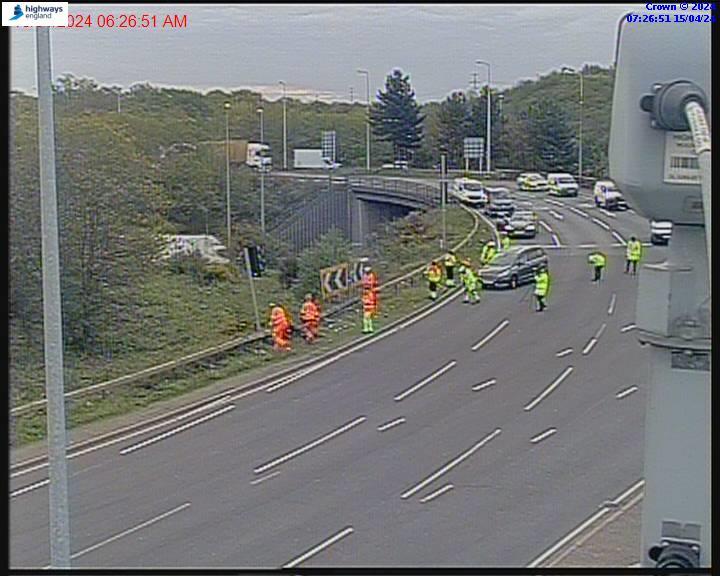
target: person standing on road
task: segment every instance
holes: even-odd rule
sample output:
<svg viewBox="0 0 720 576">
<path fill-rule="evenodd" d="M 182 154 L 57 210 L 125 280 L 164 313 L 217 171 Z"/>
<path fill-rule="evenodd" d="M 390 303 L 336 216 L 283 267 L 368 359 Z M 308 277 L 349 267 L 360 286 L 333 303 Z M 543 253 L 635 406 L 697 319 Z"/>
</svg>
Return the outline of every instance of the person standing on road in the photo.
<svg viewBox="0 0 720 576">
<path fill-rule="evenodd" d="M 300 311 L 300 318 L 303 324 L 303 336 L 308 343 L 312 343 L 317 338 L 319 333 L 320 315 L 319 309 L 313 298 L 313 294 L 309 293 L 305 295 L 305 300 Z"/>
<path fill-rule="evenodd" d="M 507 251 L 511 246 L 511 241 L 509 236 L 508 233 L 503 231 L 501 234 L 501 246 L 503 251 Z"/>
<path fill-rule="evenodd" d="M 496 248 L 494 240 L 490 239 L 484 244 L 481 254 L 481 265 L 488 265 L 492 262 L 495 257 L 496 253 Z"/>
<path fill-rule="evenodd" d="M 441 280 L 442 276 L 442 271 L 439 264 L 434 259 L 425 270 L 425 275 L 428 279 L 429 297 L 434 300 L 437 299 L 437 287 Z"/>
<path fill-rule="evenodd" d="M 479 302 L 479 294 L 478 290 L 481 286 L 479 281 L 473 270 L 469 260 L 464 260 L 459 269 L 459 274 L 464 286 L 465 293 L 463 302 L 475 304 Z"/>
<path fill-rule="evenodd" d="M 588 261 L 593 268 L 594 275 L 592 281 L 596 282 L 600 281 L 602 276 L 602 272 L 606 265 L 607 259 L 605 255 L 601 252 L 592 252 L 588 257 Z"/>
<path fill-rule="evenodd" d="M 536 311 L 539 312 L 544 311 L 546 304 L 545 300 L 549 291 L 550 278 L 546 266 L 541 266 L 538 271 L 534 276 L 535 287 L 534 292 L 537 304 L 536 307 Z"/>
<path fill-rule="evenodd" d="M 454 272 L 455 268 L 457 264 L 457 259 L 453 250 L 450 250 L 444 259 L 444 263 L 446 276 L 446 287 L 455 287 Z"/>
<path fill-rule="evenodd" d="M 632 275 L 636 275 L 637 265 L 641 257 L 642 250 L 642 246 L 635 236 L 632 236 L 626 247 L 626 260 L 625 273 L 628 274 L 632 266 Z"/>
</svg>

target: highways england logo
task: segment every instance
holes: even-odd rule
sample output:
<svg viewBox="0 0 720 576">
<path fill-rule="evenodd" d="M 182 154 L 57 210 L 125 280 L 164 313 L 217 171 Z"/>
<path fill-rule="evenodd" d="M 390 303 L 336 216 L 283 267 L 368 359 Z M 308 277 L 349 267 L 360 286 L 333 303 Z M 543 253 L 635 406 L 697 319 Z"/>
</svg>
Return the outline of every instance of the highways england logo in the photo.
<svg viewBox="0 0 720 576">
<path fill-rule="evenodd" d="M 26 3 L 2 2 L 2 22 L 3 26 L 67 26 L 68 22 L 68 2 L 46 2 Z"/>
</svg>

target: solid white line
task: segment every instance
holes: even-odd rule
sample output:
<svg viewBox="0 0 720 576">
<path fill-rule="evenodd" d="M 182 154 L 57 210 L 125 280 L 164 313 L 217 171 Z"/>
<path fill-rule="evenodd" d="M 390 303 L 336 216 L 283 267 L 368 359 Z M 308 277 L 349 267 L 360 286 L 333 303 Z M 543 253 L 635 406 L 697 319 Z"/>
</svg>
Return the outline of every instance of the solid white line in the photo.
<svg viewBox="0 0 720 576">
<path fill-rule="evenodd" d="M 288 453 L 268 463 L 254 469 L 254 473 L 259 474 L 266 470 L 276 466 L 301 454 L 309 450 L 358 425 L 368 419 L 364 416 L 360 417 L 324 436 L 310 443 Z"/>
<path fill-rule="evenodd" d="M 623 327 L 620 331 L 623 333 L 627 332 L 636 328 L 636 324 L 632 323 Z"/>
<path fill-rule="evenodd" d="M 421 503 L 425 503 L 430 501 L 434 499 L 444 493 L 454 488 L 453 484 L 447 484 L 435 492 L 434 492 L 426 496 L 420 500 Z"/>
<path fill-rule="evenodd" d="M 562 247 L 562 245 L 557 235 L 553 233 L 551 236 L 552 239 L 556 247 Z"/>
<path fill-rule="evenodd" d="M 536 436 L 531 439 L 531 443 L 537 443 L 550 436 L 556 433 L 558 429 L 554 428 L 551 428 Z"/>
<path fill-rule="evenodd" d="M 556 357 L 563 357 L 573 352 L 573 350 L 572 348 L 569 348 L 565 349 L 556 353 Z"/>
<path fill-rule="evenodd" d="M 604 507 L 589 518 L 583 522 L 564 537 L 544 552 L 534 560 L 528 564 L 527 568 L 533 568 L 537 567 L 578 535 L 588 527 L 611 510 L 610 508 Z M 644 480 L 640 480 L 611 502 L 616 505 L 621 503 L 624 499 L 644 485 Z"/>
<path fill-rule="evenodd" d="M 593 243 L 590 243 L 586 244 L 580 244 L 576 247 L 581 248 L 596 248 L 597 246 L 597 244 Z"/>
<path fill-rule="evenodd" d="M 587 355 L 590 352 L 597 342 L 597 338 L 593 337 L 588 341 L 588 342 L 582 352 L 583 355 Z"/>
<path fill-rule="evenodd" d="M 496 428 L 493 432 L 489 434 L 471 448 L 431 475 L 412 488 L 404 492 L 401 496 L 402 499 L 406 499 L 414 494 L 425 486 L 433 481 L 454 467 L 467 458 L 501 432 L 501 428 Z"/>
<path fill-rule="evenodd" d="M 598 218 L 592 217 L 592 221 L 598 225 L 606 230 L 610 230 L 610 226 Z"/>
<path fill-rule="evenodd" d="M 235 405 L 230 405 L 220 410 L 209 414 L 199 419 L 187 423 L 177 428 L 168 431 L 160 435 L 156 436 L 137 444 L 128 447 L 120 451 L 120 455 L 125 455 L 160 441 L 166 438 L 179 433 L 187 429 L 200 424 L 210 419 L 214 418 L 234 409 Z"/>
<path fill-rule="evenodd" d="M 616 293 L 613 293 L 611 299 L 609 306 L 607 311 L 608 315 L 612 315 L 614 311 L 616 302 Z"/>
<path fill-rule="evenodd" d="M 252 485 L 256 485 L 261 483 L 281 473 L 278 470 L 267 475 L 260 478 L 254 480 L 249 483 Z"/>
<path fill-rule="evenodd" d="M 574 369 L 572 366 L 568 366 L 558 378 L 552 383 L 538 396 L 534 400 L 524 407 L 524 410 L 528 411 L 532 409 L 558 386 Z"/>
<path fill-rule="evenodd" d="M 188 502 L 141 524 L 135 527 L 120 533 L 94 545 L 71 555 L 71 558 L 76 558 L 86 554 L 100 547 L 139 530 L 157 522 L 190 506 L 191 502 Z"/>
<path fill-rule="evenodd" d="M 10 497 L 15 497 L 49 484 L 49 479 L 45 479 L 45 480 L 32 484 L 20 489 L 14 491 L 10 493 Z"/>
<path fill-rule="evenodd" d="M 452 368 L 456 365 L 456 361 L 452 360 L 446 365 L 421 381 L 415 385 L 394 397 L 394 401 L 401 401 L 406 397 L 424 386 L 433 380 L 446 372 Z"/>
<path fill-rule="evenodd" d="M 472 347 L 472 350 L 475 351 L 481 347 L 502 330 L 509 324 L 509 320 L 505 319 L 492 331 L 486 336 Z"/>
<path fill-rule="evenodd" d="M 485 382 L 481 383 L 480 383 L 472 387 L 473 392 L 474 391 L 478 391 L 495 384 L 496 383 L 496 379 L 491 379 Z"/>
<path fill-rule="evenodd" d="M 557 219 L 562 221 L 563 219 L 564 221 L 564 216 L 560 213 L 556 212 L 555 210 L 549 209 L 549 213 Z"/>
<path fill-rule="evenodd" d="M 377 428 L 378 431 L 385 431 L 389 429 L 405 422 L 405 418 L 401 417 L 400 418 L 382 425 Z"/>
<path fill-rule="evenodd" d="M 637 386 L 633 386 L 629 388 L 616 394 L 616 398 L 621 399 L 631 394 L 639 389 Z"/>
<path fill-rule="evenodd" d="M 292 568 L 333 544 L 337 541 L 352 533 L 354 530 L 350 525 L 327 540 L 313 548 L 304 554 L 284 565 L 283 568 Z"/>
<path fill-rule="evenodd" d="M 613 230 L 611 233 L 624 247 L 627 243 L 625 240 L 617 231 Z"/>
<path fill-rule="evenodd" d="M 553 232 L 552 228 L 546 223 L 544 221 L 540 220 L 539 223 L 546 231 L 552 234 Z"/>
</svg>

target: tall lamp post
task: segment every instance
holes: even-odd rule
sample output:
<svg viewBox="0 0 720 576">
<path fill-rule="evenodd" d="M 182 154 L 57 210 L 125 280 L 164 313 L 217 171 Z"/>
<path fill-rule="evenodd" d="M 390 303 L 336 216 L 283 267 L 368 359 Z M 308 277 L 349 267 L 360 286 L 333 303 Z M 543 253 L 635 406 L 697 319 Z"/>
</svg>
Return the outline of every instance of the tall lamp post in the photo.
<svg viewBox="0 0 720 576">
<path fill-rule="evenodd" d="M 579 131 L 578 164 L 578 185 L 582 186 L 582 173 L 583 145 L 583 113 L 584 109 L 583 84 L 583 80 L 584 76 L 581 71 L 575 71 L 574 69 L 567 67 L 563 67 L 560 73 L 572 75 L 578 75 L 580 80 L 580 85 L 579 102 L 580 106 L 579 121 Z"/>
<path fill-rule="evenodd" d="M 279 81 L 279 83 L 282 87 L 283 111 L 283 169 L 287 171 L 287 126 L 286 103 L 286 83 L 283 81 Z"/>
<path fill-rule="evenodd" d="M 264 239 L 265 235 L 265 220 L 264 185 L 265 164 L 263 156 L 261 152 L 260 161 L 260 179 L 261 183 L 260 202 L 261 231 Z M 264 145 L 264 129 L 263 108 L 259 107 L 257 111 L 260 117 L 260 143 Z"/>
<path fill-rule="evenodd" d="M 490 91 L 491 83 L 491 67 L 490 63 L 482 60 L 476 60 L 476 64 L 479 64 L 487 66 L 488 72 L 487 97 L 487 109 L 486 132 L 486 171 L 490 173 L 491 167 L 491 95 Z"/>
<path fill-rule="evenodd" d="M 230 103 L 226 101 L 224 104 L 225 116 L 226 138 L 226 209 L 227 231 L 227 250 L 232 255 L 231 238 L 231 217 L 230 194 L 230 167 L 229 154 L 230 150 L 229 143 L 229 115 Z"/>
<path fill-rule="evenodd" d="M 369 71 L 360 69 L 358 69 L 357 72 L 359 74 L 365 75 L 366 79 L 366 93 L 367 107 L 366 130 L 366 170 L 370 173 L 370 96 L 369 87 L 370 83 L 369 78 Z"/>
</svg>

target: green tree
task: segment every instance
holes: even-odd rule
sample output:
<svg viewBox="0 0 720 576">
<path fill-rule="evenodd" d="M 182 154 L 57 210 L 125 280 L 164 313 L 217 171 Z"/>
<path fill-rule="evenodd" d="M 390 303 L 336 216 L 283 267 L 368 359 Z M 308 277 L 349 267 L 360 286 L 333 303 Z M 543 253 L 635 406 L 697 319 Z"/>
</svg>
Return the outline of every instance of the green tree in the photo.
<svg viewBox="0 0 720 576">
<path fill-rule="evenodd" d="M 577 158 L 575 133 L 568 114 L 560 104 L 548 98 L 542 98 L 531 110 L 529 128 L 529 134 L 532 145 L 533 155 L 533 160 L 539 170 L 546 172 L 567 171 L 574 171 L 577 167 Z"/>
<path fill-rule="evenodd" d="M 393 148 L 394 159 L 408 159 L 409 153 L 420 147 L 423 137 L 422 126 L 424 118 L 415 99 L 415 94 L 411 87 L 408 75 L 403 76 L 402 70 L 396 69 L 386 78 L 385 91 L 378 92 L 378 101 L 371 104 L 370 121 L 374 133 L 380 140 L 390 142 Z"/>
<path fill-rule="evenodd" d="M 334 229 L 323 235 L 314 246 L 303 251 L 297 259 L 298 284 L 294 287 L 294 293 L 297 299 L 301 300 L 304 294 L 311 292 L 320 294 L 320 278 L 319 273 L 320 269 L 336 265 L 349 260 L 351 249 L 351 244 L 338 229 Z"/>
<path fill-rule="evenodd" d="M 467 100 L 463 92 L 454 92 L 442 102 L 437 113 L 438 133 L 437 140 L 440 148 L 447 150 L 448 154 L 448 163 L 450 168 L 461 168 L 464 151 L 464 138 L 471 135 L 472 127 Z"/>
</svg>

